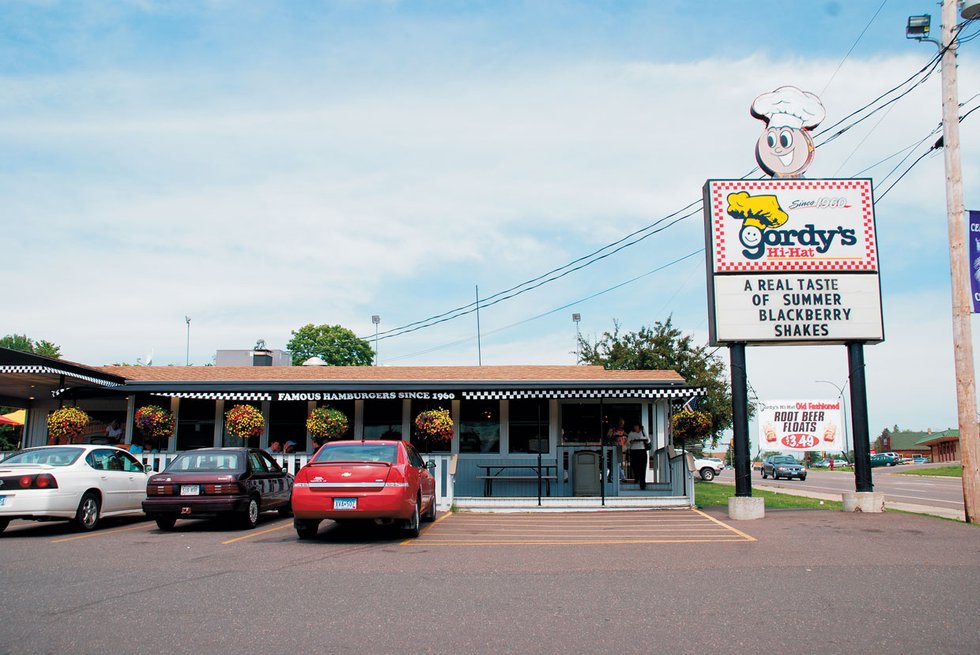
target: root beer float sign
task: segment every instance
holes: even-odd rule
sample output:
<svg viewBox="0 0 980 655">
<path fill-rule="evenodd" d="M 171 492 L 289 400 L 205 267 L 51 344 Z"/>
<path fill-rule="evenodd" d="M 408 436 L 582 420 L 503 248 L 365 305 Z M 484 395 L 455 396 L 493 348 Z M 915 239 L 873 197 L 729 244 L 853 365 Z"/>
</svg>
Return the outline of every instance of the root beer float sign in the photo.
<svg viewBox="0 0 980 655">
<path fill-rule="evenodd" d="M 759 180 L 709 180 L 703 187 L 708 279 L 709 330 L 712 346 L 740 342 L 749 344 L 878 342 L 884 339 L 872 188 L 870 179 L 803 179 L 799 177 L 812 160 L 813 147 L 808 132 L 824 115 L 816 97 L 789 86 L 757 98 L 752 114 L 768 123 L 756 146 L 757 162 L 774 178 Z"/>
<path fill-rule="evenodd" d="M 781 401 L 767 401 L 761 405 L 759 416 L 759 442 L 761 450 L 770 451 L 802 452 L 811 450 L 828 451 L 842 451 L 844 447 L 842 441 L 841 400 L 783 400 Z"/>
</svg>

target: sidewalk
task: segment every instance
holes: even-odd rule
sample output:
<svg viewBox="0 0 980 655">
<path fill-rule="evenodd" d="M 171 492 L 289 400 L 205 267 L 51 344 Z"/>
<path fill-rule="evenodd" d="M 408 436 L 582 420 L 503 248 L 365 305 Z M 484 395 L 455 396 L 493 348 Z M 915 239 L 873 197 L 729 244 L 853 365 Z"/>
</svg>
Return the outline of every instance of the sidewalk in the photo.
<svg viewBox="0 0 980 655">
<path fill-rule="evenodd" d="M 917 504 L 886 501 L 885 506 L 886 510 L 891 510 L 931 515 L 954 520 L 965 521 L 965 512 L 947 508 Z M 758 488 L 777 493 L 812 498 L 821 500 L 842 501 L 842 494 L 825 493 L 808 491 L 799 489 L 785 488 L 772 489 L 764 487 Z"/>
</svg>

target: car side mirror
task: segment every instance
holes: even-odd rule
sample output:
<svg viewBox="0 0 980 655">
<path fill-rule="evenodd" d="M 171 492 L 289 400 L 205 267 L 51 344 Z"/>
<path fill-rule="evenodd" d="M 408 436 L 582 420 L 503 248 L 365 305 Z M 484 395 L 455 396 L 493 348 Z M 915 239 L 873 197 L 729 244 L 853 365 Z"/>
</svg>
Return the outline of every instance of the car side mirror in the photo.
<svg viewBox="0 0 980 655">
<path fill-rule="evenodd" d="M 436 469 L 437 465 L 435 461 L 430 460 L 426 462 L 426 466 L 430 471 Z"/>
<path fill-rule="evenodd" d="M 147 464 L 143 466 L 143 472 L 146 473 L 151 473 L 155 472 L 151 464 Z"/>
</svg>

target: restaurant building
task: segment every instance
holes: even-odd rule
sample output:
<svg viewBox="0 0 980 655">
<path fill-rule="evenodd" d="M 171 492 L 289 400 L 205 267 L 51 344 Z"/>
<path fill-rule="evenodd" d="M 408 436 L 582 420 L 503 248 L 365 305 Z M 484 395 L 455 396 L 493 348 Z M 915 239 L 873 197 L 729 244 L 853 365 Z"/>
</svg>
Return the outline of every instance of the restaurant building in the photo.
<svg viewBox="0 0 980 655">
<path fill-rule="evenodd" d="M 273 442 L 295 442 L 297 454 L 279 458 L 293 470 L 306 462 L 316 447 L 305 426 L 311 410 L 325 405 L 343 412 L 350 420 L 346 439 L 407 439 L 438 466 L 440 504 L 498 502 L 500 498 L 548 499 L 563 498 L 634 498 L 653 506 L 658 498 L 689 505 L 694 501 L 688 461 L 671 442 L 669 417 L 673 409 L 701 394 L 674 371 L 606 370 L 598 366 L 453 366 L 379 367 L 290 366 L 86 366 L 0 348 L 0 404 L 27 408 L 24 447 L 48 444 L 46 417 L 60 406 L 77 405 L 94 419 L 83 439 L 97 441 L 104 437 L 106 427 L 115 420 L 123 429 L 122 445 L 141 442 L 132 422 L 136 411 L 146 405 L 161 405 L 174 413 L 177 428 L 166 443 L 152 444 L 152 462 L 161 467 L 179 451 L 202 447 L 241 445 L 241 440 L 226 433 L 224 413 L 235 404 L 250 404 L 261 411 L 266 423 L 262 435 L 251 440 L 249 446 L 266 447 Z M 629 472 L 618 447 L 603 439 L 617 426 L 640 426 L 651 439 L 647 471 Z M 413 418 L 428 409 L 448 409 L 455 429 L 450 441 L 432 441 L 417 433 Z M 640 475 L 646 481 L 646 491 L 639 490 Z"/>
</svg>

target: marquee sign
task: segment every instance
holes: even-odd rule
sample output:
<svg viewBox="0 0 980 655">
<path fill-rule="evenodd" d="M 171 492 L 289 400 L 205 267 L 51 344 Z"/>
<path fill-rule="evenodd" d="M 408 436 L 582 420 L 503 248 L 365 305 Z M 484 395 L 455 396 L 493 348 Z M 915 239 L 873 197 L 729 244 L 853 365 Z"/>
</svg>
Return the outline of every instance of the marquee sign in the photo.
<svg viewBox="0 0 980 655">
<path fill-rule="evenodd" d="M 871 181 L 867 179 L 826 179 L 777 178 L 761 180 L 709 180 L 703 189 L 707 255 L 711 345 L 733 343 L 843 343 L 849 341 L 879 342 L 884 339 Z"/>
</svg>

